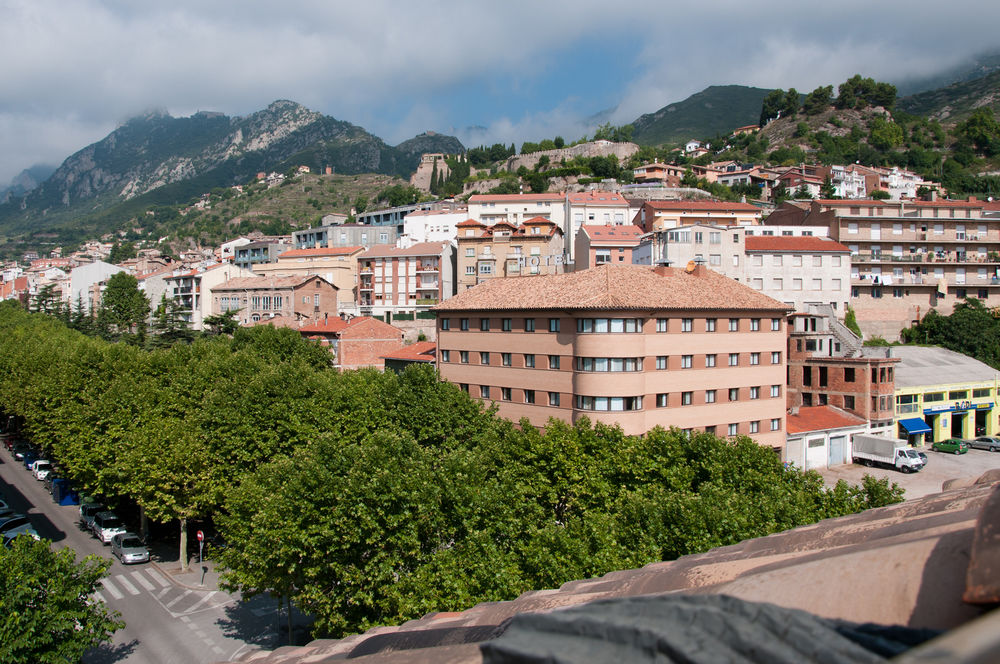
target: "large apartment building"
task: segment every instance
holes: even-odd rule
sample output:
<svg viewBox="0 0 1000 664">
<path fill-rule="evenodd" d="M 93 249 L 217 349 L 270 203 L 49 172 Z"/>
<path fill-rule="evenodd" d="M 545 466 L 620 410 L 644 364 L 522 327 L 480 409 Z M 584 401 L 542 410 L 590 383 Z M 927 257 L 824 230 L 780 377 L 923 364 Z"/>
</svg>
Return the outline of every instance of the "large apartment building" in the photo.
<svg viewBox="0 0 1000 664">
<path fill-rule="evenodd" d="M 454 269 L 455 262 L 453 245 L 449 242 L 418 243 L 406 249 L 381 245 L 373 247 L 358 257 L 360 282 L 358 290 L 358 302 L 362 313 L 376 315 L 427 308 L 452 296 L 455 292 Z"/>
<path fill-rule="evenodd" d="M 563 231 L 556 223 L 544 218 L 537 217 L 526 220 L 520 225 L 504 222 L 498 222 L 489 226 L 471 219 L 457 224 L 457 290 L 461 291 L 496 277 L 562 273 L 567 271 Z"/>
<path fill-rule="evenodd" d="M 760 224 L 762 216 L 762 209 L 746 203 L 735 203 L 715 201 L 676 201 L 651 200 L 643 203 L 632 223 L 647 232 L 676 228 L 687 225 L 700 224 L 722 226 L 731 226 L 736 225 L 747 226 Z"/>
<path fill-rule="evenodd" d="M 641 434 L 656 426 L 709 431 L 721 436 L 745 434 L 780 451 L 785 445 L 786 305 L 701 266 L 687 270 L 607 264 L 573 273 L 489 280 L 435 307 L 437 315 L 438 366 L 442 376 L 484 401 L 497 403 L 500 415 L 516 421 L 525 416 L 535 426 L 544 426 L 551 416 L 572 422 L 584 416 L 597 421 L 620 424 L 627 434 Z"/>
<path fill-rule="evenodd" d="M 813 201 L 808 207 L 788 203 L 769 217 L 768 223 L 819 225 L 828 226 L 830 237 L 851 249 L 851 300 L 860 326 L 866 334 L 895 339 L 902 329 L 919 320 L 932 308 L 946 314 L 951 312 L 953 305 L 967 297 L 975 297 L 992 306 L 1000 305 L 1000 206 L 971 199 L 967 201 L 916 201 L 826 200 Z"/>
</svg>

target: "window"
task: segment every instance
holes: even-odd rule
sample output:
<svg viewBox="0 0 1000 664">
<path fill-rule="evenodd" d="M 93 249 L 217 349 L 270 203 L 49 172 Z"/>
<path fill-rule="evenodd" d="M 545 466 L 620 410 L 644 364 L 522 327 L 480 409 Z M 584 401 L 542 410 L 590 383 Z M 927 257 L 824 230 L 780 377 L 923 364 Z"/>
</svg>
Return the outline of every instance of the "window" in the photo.
<svg viewBox="0 0 1000 664">
<path fill-rule="evenodd" d="M 460 321 L 460 329 L 463 331 L 468 331 L 469 329 L 469 319 L 467 318 L 461 318 Z"/>
<path fill-rule="evenodd" d="M 977 388 L 973 390 L 973 398 L 989 398 L 991 395 L 991 388 Z"/>
<path fill-rule="evenodd" d="M 749 397 L 752 401 L 760 398 L 760 386 L 754 386 L 750 388 L 750 392 Z"/>
<path fill-rule="evenodd" d="M 681 393 L 681 405 L 692 405 L 692 398 L 693 392 L 687 391 Z"/>
<path fill-rule="evenodd" d="M 577 320 L 577 333 L 642 333 L 642 320 L 637 318 L 629 318 L 625 319 L 619 318 L 582 318 Z"/>
<path fill-rule="evenodd" d="M 855 368 L 851 367 L 844 367 L 844 382 L 855 382 Z"/>
<path fill-rule="evenodd" d="M 476 270 L 475 265 L 467 265 L 466 268 L 466 274 L 469 275 L 474 275 L 476 274 Z"/>
<path fill-rule="evenodd" d="M 751 421 L 749 424 L 749 433 L 753 434 L 759 432 L 759 427 L 760 421 Z"/>
<path fill-rule="evenodd" d="M 739 388 L 729 388 L 728 393 L 728 399 L 731 403 L 739 400 Z"/>
<path fill-rule="evenodd" d="M 511 401 L 511 388 L 507 387 L 501 387 L 501 399 L 505 401 Z"/>
<path fill-rule="evenodd" d="M 729 321 L 729 328 L 728 328 L 730 332 L 735 332 L 739 331 L 739 319 L 735 318 L 730 318 Z"/>
<path fill-rule="evenodd" d="M 706 332 L 716 332 L 716 318 L 707 318 L 706 321 Z"/>
<path fill-rule="evenodd" d="M 689 318 L 682 318 L 681 325 L 681 332 L 692 332 L 693 326 L 693 319 Z"/>
<path fill-rule="evenodd" d="M 642 409 L 642 397 L 638 396 L 622 397 L 597 397 L 578 395 L 576 397 L 576 407 L 582 410 L 609 411 L 630 411 Z"/>
<path fill-rule="evenodd" d="M 656 370 L 667 370 L 667 356 L 657 356 L 656 361 Z"/>
<path fill-rule="evenodd" d="M 524 392 L 524 402 L 528 404 L 535 404 L 535 391 L 526 389 Z"/>
<path fill-rule="evenodd" d="M 444 319 L 441 319 L 441 330 L 444 331 L 450 330 L 450 319 L 446 318 L 442 318 Z"/>
<path fill-rule="evenodd" d="M 489 386 L 482 385 L 484 386 L 480 386 L 480 392 L 481 398 L 486 399 L 490 398 L 490 390 Z"/>
<path fill-rule="evenodd" d="M 705 403 L 716 403 L 716 390 L 706 390 L 705 395 Z"/>
<path fill-rule="evenodd" d="M 512 319 L 508 318 L 502 318 L 502 331 L 506 332 L 510 332 L 512 329 Z"/>
<path fill-rule="evenodd" d="M 760 365 L 760 352 L 752 352 L 750 355 L 750 365 Z"/>
<path fill-rule="evenodd" d="M 450 362 L 450 351 L 448 350 L 442 350 L 441 353 L 441 362 L 446 363 Z"/>
<path fill-rule="evenodd" d="M 780 430 L 780 418 L 772 418 L 770 421 L 770 427 L 771 431 L 776 431 Z"/>
<path fill-rule="evenodd" d="M 681 369 L 687 369 L 692 368 L 693 355 L 682 355 L 681 364 Z"/>
<path fill-rule="evenodd" d="M 781 360 L 781 352 L 777 351 L 773 351 L 771 354 L 771 364 L 780 364 Z"/>
<path fill-rule="evenodd" d="M 535 318 L 526 318 L 524 321 L 524 332 L 535 332 Z"/>
<path fill-rule="evenodd" d="M 549 332 L 560 332 L 560 319 L 556 318 L 549 318 Z"/>
<path fill-rule="evenodd" d="M 759 318 L 751 318 L 750 321 L 750 327 L 751 331 L 760 331 L 760 322 L 761 322 Z"/>
<path fill-rule="evenodd" d="M 535 368 L 535 354 L 524 354 L 524 366 L 527 368 Z"/>
<path fill-rule="evenodd" d="M 512 365 L 512 353 L 501 353 L 502 362 L 502 366 L 508 366 L 508 367 Z"/>
<path fill-rule="evenodd" d="M 585 357 L 576 357 L 576 367 L 578 371 L 595 372 L 634 372 L 642 370 L 642 358 L 615 358 L 599 357 L 595 358 Z"/>
<path fill-rule="evenodd" d="M 480 318 L 480 331 L 490 331 L 490 319 L 486 318 Z"/>
<path fill-rule="evenodd" d="M 489 365 L 490 356 L 490 352 L 480 352 L 480 360 L 482 365 Z"/>
<path fill-rule="evenodd" d="M 465 252 L 466 257 L 474 257 L 475 255 L 475 249 L 470 247 L 471 248 L 466 248 L 466 254 Z"/>
<path fill-rule="evenodd" d="M 828 382 L 828 367 L 823 366 L 818 367 L 819 371 L 819 383 L 818 383 L 820 387 L 826 387 Z"/>
<path fill-rule="evenodd" d="M 556 407 L 560 406 L 560 392 L 548 392 L 548 402 L 549 406 L 556 406 Z"/>
<path fill-rule="evenodd" d="M 556 355 L 549 355 L 548 357 L 549 369 L 560 369 L 560 356 Z"/>
<path fill-rule="evenodd" d="M 668 407 L 668 393 L 658 393 L 656 396 L 656 407 L 661 408 Z"/>
<path fill-rule="evenodd" d="M 729 353 L 728 358 L 728 366 L 739 366 L 739 353 Z"/>
<path fill-rule="evenodd" d="M 844 408 L 850 410 L 855 408 L 855 397 L 852 395 L 844 395 Z"/>
<path fill-rule="evenodd" d="M 772 398 L 776 398 L 780 397 L 781 387 L 780 385 L 772 385 L 770 391 L 770 395 Z"/>
<path fill-rule="evenodd" d="M 663 318 L 658 318 L 656 322 L 656 332 L 663 333 L 668 331 L 668 326 L 667 319 Z"/>
<path fill-rule="evenodd" d="M 469 362 L 469 355 L 468 351 L 460 351 L 460 362 L 464 364 L 468 364 Z"/>
<path fill-rule="evenodd" d="M 738 435 L 738 423 L 729 423 L 727 429 L 727 434 L 730 436 L 734 436 Z"/>
<path fill-rule="evenodd" d="M 705 357 L 705 364 L 706 368 L 716 367 L 716 354 L 707 354 Z"/>
<path fill-rule="evenodd" d="M 781 327 L 781 318 L 771 318 L 771 331 L 780 331 Z"/>
</svg>

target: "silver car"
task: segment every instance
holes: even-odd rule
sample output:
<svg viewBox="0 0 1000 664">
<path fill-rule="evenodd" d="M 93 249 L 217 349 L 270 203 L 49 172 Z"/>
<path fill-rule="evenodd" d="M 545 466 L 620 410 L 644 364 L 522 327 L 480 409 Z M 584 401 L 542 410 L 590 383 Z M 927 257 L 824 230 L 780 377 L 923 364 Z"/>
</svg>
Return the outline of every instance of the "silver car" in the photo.
<svg viewBox="0 0 1000 664">
<path fill-rule="evenodd" d="M 1000 437 L 990 436 L 981 436 L 967 441 L 970 447 L 977 449 L 987 450 L 991 452 L 995 452 L 1000 451 Z"/>
<path fill-rule="evenodd" d="M 104 544 L 109 544 L 115 535 L 125 533 L 126 529 L 123 523 L 116 514 L 110 511 L 106 511 L 97 514 L 93 520 L 92 533 Z"/>
<path fill-rule="evenodd" d="M 111 540 L 111 552 L 115 556 L 124 564 L 139 563 L 149 562 L 150 558 L 149 550 L 135 534 L 128 532 L 115 534 Z"/>
</svg>

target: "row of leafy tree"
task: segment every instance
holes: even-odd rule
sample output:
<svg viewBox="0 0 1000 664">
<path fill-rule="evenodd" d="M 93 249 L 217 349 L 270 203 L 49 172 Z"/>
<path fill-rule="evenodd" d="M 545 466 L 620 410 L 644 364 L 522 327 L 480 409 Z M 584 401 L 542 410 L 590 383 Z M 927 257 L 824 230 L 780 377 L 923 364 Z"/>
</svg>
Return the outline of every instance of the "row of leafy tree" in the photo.
<svg viewBox="0 0 1000 664">
<path fill-rule="evenodd" d="M 828 109 L 831 105 L 838 109 L 855 109 L 873 106 L 879 106 L 889 110 L 895 105 L 897 90 L 893 85 L 856 75 L 838 86 L 838 96 L 834 99 L 832 86 L 820 86 L 804 97 L 793 88 L 786 91 L 779 89 L 772 90 L 763 100 L 759 123 L 762 128 L 770 121 L 778 117 L 786 118 L 793 117 L 801 111 L 808 115 L 816 115 Z"/>
<path fill-rule="evenodd" d="M 52 317 L 30 314 L 7 302 L 0 307 L 0 398 L 7 412 L 20 418 L 32 439 L 54 455 L 76 484 L 112 500 L 133 500 L 151 520 L 180 523 L 184 555 L 187 520 L 212 516 L 230 545 L 221 555 L 225 584 L 246 594 L 269 593 L 287 598 L 316 619 L 316 632 L 339 635 L 440 610 L 462 609 L 480 601 L 510 599 L 524 591 L 687 554 L 901 499 L 899 488 L 867 478 L 862 486 L 825 489 L 818 475 L 785 468 L 774 453 L 747 438 L 725 439 L 656 428 L 644 436 L 625 436 L 617 427 L 551 421 L 544 432 L 504 420 L 426 367 L 411 367 L 401 375 L 371 371 L 338 373 L 329 369 L 327 351 L 287 331 L 268 327 L 151 350 L 79 335 Z"/>
</svg>

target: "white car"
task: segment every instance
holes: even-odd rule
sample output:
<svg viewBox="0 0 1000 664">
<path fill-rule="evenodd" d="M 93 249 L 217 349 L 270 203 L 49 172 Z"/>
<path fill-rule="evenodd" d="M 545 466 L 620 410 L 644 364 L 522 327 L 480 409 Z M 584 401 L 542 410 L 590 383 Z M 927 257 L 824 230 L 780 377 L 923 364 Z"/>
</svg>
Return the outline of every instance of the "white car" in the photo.
<svg viewBox="0 0 1000 664">
<path fill-rule="evenodd" d="M 112 512 L 106 511 L 98 514 L 94 517 L 93 524 L 93 534 L 104 544 L 109 544 L 115 535 L 125 533 L 126 529 L 122 521 Z"/>
<path fill-rule="evenodd" d="M 46 460 L 36 460 L 32 465 L 32 471 L 35 479 L 41 481 L 45 479 L 52 472 L 52 465 L 50 461 Z"/>
</svg>

